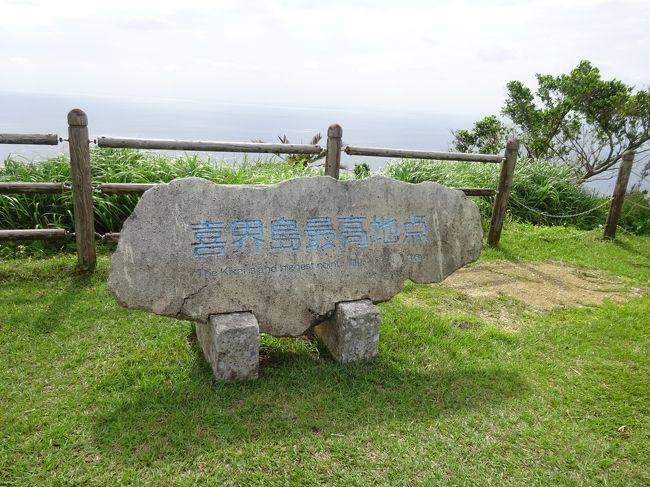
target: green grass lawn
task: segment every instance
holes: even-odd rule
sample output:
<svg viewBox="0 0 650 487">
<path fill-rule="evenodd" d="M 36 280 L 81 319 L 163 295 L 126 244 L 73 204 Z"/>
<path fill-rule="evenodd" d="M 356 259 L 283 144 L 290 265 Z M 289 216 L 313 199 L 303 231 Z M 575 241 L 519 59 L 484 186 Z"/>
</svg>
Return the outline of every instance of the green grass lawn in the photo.
<svg viewBox="0 0 650 487">
<path fill-rule="evenodd" d="M 407 283 L 401 294 L 383 305 L 379 356 L 372 364 L 336 365 L 322 348 L 306 341 L 263 337 L 260 379 L 249 383 L 216 384 L 194 341 L 191 324 L 119 307 L 105 287 L 108 256 L 101 257 L 97 273 L 88 279 L 74 274 L 74 255 L 0 262 L 0 485 L 9 485 L 453 485 L 650 485 L 650 295 L 595 307 L 538 313 L 509 298 L 472 299 L 453 289 Z M 622 236 L 616 242 L 601 242 L 599 233 L 511 225 L 504 230 L 501 250 L 485 250 L 481 259 L 560 261 L 603 270 L 623 278 L 628 286 L 650 291 L 650 238 Z M 479 311 L 504 307 L 520 319 L 516 328 L 482 321 Z M 472 324 L 460 329 L 458 320 Z"/>
</svg>

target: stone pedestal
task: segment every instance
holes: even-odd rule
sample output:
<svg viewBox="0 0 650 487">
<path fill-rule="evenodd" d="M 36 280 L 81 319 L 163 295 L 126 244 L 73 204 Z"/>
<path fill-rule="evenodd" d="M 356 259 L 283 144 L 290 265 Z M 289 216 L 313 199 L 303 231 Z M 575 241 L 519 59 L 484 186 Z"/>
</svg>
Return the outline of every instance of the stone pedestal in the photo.
<svg viewBox="0 0 650 487">
<path fill-rule="evenodd" d="M 337 303 L 333 316 L 327 321 L 314 327 L 315 334 L 325 345 L 336 361 L 345 363 L 371 360 L 376 357 L 378 350 L 380 313 L 378 308 L 369 300 Z"/>
<path fill-rule="evenodd" d="M 237 313 L 210 315 L 208 323 L 196 323 L 197 338 L 206 359 L 211 366 L 217 380 L 224 381 L 232 381 L 258 378 L 259 354 L 259 327 L 255 316 L 249 312 Z"/>
</svg>

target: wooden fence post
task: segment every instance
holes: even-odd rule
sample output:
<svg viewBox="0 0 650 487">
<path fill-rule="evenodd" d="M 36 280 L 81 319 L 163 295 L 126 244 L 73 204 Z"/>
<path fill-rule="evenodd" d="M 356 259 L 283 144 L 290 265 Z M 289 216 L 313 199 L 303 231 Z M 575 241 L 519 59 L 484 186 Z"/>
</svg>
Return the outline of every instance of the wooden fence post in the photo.
<svg viewBox="0 0 650 487">
<path fill-rule="evenodd" d="M 69 135 L 69 142 L 75 230 L 79 269 L 83 271 L 92 271 L 96 264 L 96 257 L 94 223 L 94 215 L 92 198 L 90 152 L 88 134 L 88 120 L 86 114 L 81 109 L 73 109 L 68 113 Z"/>
<path fill-rule="evenodd" d="M 327 153 L 325 165 L 325 174 L 339 180 L 341 154 L 342 142 L 342 129 L 340 125 L 336 124 L 332 124 L 328 129 L 327 149 Z"/>
<path fill-rule="evenodd" d="M 488 236 L 488 244 L 491 246 L 498 246 L 507 208 L 508 198 L 512 183 L 519 147 L 519 142 L 515 139 L 509 139 L 506 145 L 505 159 L 502 165 L 498 188 L 498 192 L 495 199 Z"/>
<path fill-rule="evenodd" d="M 634 151 L 626 151 L 623 155 L 612 197 L 607 220 L 604 231 L 603 239 L 614 239 L 615 237 L 617 226 L 624 200 L 635 155 Z"/>
</svg>

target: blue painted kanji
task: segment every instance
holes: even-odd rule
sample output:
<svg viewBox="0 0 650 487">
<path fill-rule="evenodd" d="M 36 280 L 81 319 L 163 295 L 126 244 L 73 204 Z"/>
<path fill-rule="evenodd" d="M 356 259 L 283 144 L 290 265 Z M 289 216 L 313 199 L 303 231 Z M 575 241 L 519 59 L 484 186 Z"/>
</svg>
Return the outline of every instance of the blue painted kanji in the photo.
<svg viewBox="0 0 650 487">
<path fill-rule="evenodd" d="M 194 255 L 198 257 L 219 256 L 225 256 L 225 243 L 223 239 L 223 233 L 225 226 L 225 222 L 216 222 L 206 221 L 206 222 L 190 224 L 194 234 L 195 242 L 192 243 Z"/>
<path fill-rule="evenodd" d="M 265 227 L 268 223 L 258 219 L 246 219 L 229 222 L 217 221 L 208 221 L 190 224 L 194 234 L 193 251 L 195 257 L 226 256 L 226 245 L 231 245 L 235 254 L 242 254 L 249 247 L 256 253 L 263 251 L 266 245 L 272 250 L 298 252 L 302 249 L 304 237 L 305 248 L 309 250 L 324 250 L 337 247 L 337 238 L 339 247 L 359 247 L 366 248 L 370 245 L 416 244 L 430 241 L 426 216 L 413 213 L 402 225 L 389 214 L 380 217 L 356 215 L 338 217 L 338 229 L 333 222 L 335 218 L 327 216 L 310 217 L 305 219 L 305 234 L 301 233 L 297 219 L 283 217 L 275 218 L 270 221 L 270 235 L 264 235 Z M 226 242 L 225 233 L 229 225 L 233 242 Z"/>
<path fill-rule="evenodd" d="M 429 242 L 428 231 L 428 227 L 425 220 L 425 215 L 420 215 L 412 214 L 409 220 L 404 223 L 404 234 L 403 242 L 406 243 L 410 242 L 414 244 L 416 240 L 419 242 Z"/>
<path fill-rule="evenodd" d="M 399 224 L 397 220 L 389 215 L 388 215 L 379 219 L 374 215 L 371 221 L 374 235 L 372 242 L 374 244 L 382 242 L 389 245 L 396 244 L 399 240 Z"/>
<path fill-rule="evenodd" d="M 338 217 L 340 224 L 339 240 L 342 247 L 349 246 L 368 247 L 368 235 L 365 226 L 367 217 L 363 216 L 350 216 L 348 217 Z"/>
<path fill-rule="evenodd" d="M 295 219 L 278 218 L 271 221 L 271 237 L 270 248 L 276 250 L 286 250 L 296 252 L 301 248 L 301 238 L 299 232 L 297 223 Z"/>
<path fill-rule="evenodd" d="M 312 217 L 306 219 L 306 236 L 307 240 L 306 247 L 309 249 L 323 250 L 329 248 L 335 248 L 335 231 L 331 217 Z"/>
<path fill-rule="evenodd" d="M 254 244 L 255 252 L 259 253 L 263 244 L 265 243 L 261 237 L 263 233 L 263 222 L 260 220 L 237 220 L 232 222 L 231 223 L 231 231 L 233 239 L 234 249 L 235 253 L 241 254 L 245 247 L 246 241 L 249 240 Z"/>
</svg>

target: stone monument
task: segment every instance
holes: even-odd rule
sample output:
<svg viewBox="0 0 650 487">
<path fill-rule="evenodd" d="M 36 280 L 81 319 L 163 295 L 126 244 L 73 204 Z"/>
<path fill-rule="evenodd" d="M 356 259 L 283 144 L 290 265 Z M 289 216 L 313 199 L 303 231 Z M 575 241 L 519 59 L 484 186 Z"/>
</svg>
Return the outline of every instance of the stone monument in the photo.
<svg viewBox="0 0 650 487">
<path fill-rule="evenodd" d="M 257 377 L 259 331 L 276 336 L 300 336 L 312 328 L 337 360 L 346 362 L 371 359 L 376 355 L 379 335 L 379 312 L 374 303 L 386 301 L 399 292 L 406 278 L 419 283 L 440 282 L 451 273 L 480 256 L 482 232 L 478 207 L 461 192 L 433 183 L 411 184 L 377 176 L 361 180 L 339 181 L 329 177 L 303 177 L 268 186 L 219 185 L 200 178 L 179 179 L 146 191 L 123 227 L 118 246 L 111 260 L 108 285 L 121 305 L 196 322 L 198 340 L 218 379 L 231 380 Z"/>
</svg>

